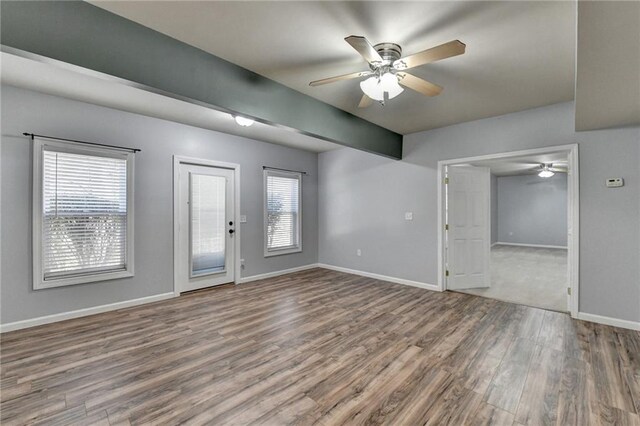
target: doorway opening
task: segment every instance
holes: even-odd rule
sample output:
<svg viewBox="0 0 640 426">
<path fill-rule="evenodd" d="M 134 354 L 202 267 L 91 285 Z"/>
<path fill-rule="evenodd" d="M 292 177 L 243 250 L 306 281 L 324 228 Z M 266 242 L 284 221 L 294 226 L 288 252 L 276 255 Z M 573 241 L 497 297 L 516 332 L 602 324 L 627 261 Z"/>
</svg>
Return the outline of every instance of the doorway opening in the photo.
<svg viewBox="0 0 640 426">
<path fill-rule="evenodd" d="M 174 157 L 174 292 L 177 296 L 181 293 L 234 282 L 239 278 L 239 260 L 240 245 L 238 220 L 239 204 L 239 166 L 234 164 L 179 157 Z"/>
<path fill-rule="evenodd" d="M 439 173 L 442 184 L 439 190 L 440 227 L 439 236 L 439 289 L 457 291 L 540 308 L 571 313 L 575 317 L 578 311 L 578 145 L 569 145 L 443 161 L 439 162 Z"/>
</svg>

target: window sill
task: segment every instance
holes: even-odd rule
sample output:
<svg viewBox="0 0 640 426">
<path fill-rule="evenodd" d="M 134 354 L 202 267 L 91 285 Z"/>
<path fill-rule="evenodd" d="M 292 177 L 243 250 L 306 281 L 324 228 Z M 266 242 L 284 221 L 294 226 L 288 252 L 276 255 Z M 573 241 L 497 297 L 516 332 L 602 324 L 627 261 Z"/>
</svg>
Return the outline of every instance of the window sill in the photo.
<svg viewBox="0 0 640 426">
<path fill-rule="evenodd" d="M 34 280 L 33 286 L 34 290 L 37 290 L 53 288 L 104 281 L 125 278 L 129 278 L 134 276 L 133 271 L 127 270 L 122 271 L 108 272 L 97 274 L 85 275 L 63 278 L 44 280 Z"/>
<path fill-rule="evenodd" d="M 296 247 L 292 248 L 289 248 L 277 250 L 266 250 L 264 254 L 264 258 L 278 256 L 282 255 L 298 253 L 302 252 L 302 247 Z"/>
</svg>

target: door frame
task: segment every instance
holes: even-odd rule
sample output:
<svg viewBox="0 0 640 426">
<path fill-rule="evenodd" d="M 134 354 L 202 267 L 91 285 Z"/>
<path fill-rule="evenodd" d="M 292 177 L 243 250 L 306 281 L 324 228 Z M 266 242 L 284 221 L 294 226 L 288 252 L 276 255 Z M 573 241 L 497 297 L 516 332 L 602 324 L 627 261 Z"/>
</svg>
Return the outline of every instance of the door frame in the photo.
<svg viewBox="0 0 640 426">
<path fill-rule="evenodd" d="M 438 279 L 437 286 L 439 291 L 447 291 L 445 272 L 446 268 L 445 235 L 446 212 L 445 207 L 445 167 L 453 165 L 491 159 L 500 159 L 530 155 L 563 152 L 567 154 L 568 163 L 567 186 L 567 213 L 568 237 L 567 241 L 568 259 L 568 291 L 570 291 L 568 309 L 571 317 L 576 318 L 579 311 L 579 167 L 578 144 L 568 144 L 547 147 L 482 155 L 478 156 L 438 161 L 437 172 L 438 189 L 437 194 L 438 218 L 438 231 L 437 235 L 438 253 Z"/>
<path fill-rule="evenodd" d="M 178 288 L 179 275 L 179 210 L 179 173 L 181 164 L 185 164 L 234 170 L 234 215 L 233 220 L 236 225 L 235 230 L 234 255 L 234 284 L 237 284 L 241 278 L 241 266 L 240 262 L 241 252 L 241 242 L 240 209 L 240 164 L 203 159 L 177 155 L 173 155 L 173 263 L 174 267 L 173 282 L 173 291 L 175 296 L 179 296 L 180 292 Z"/>
</svg>

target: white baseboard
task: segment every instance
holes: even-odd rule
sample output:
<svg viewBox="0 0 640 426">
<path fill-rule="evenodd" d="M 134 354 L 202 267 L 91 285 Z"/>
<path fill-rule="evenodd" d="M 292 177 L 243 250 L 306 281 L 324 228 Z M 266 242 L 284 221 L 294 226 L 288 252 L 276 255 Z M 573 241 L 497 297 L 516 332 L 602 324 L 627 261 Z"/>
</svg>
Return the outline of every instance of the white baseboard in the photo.
<svg viewBox="0 0 640 426">
<path fill-rule="evenodd" d="M 577 318 L 581 320 L 617 327 L 640 331 L 640 322 L 625 320 L 609 317 L 586 313 L 582 312 L 578 312 Z"/>
<path fill-rule="evenodd" d="M 161 294 L 135 299 L 98 306 L 71 311 L 34 318 L 0 325 L 0 333 L 7 332 L 52 323 L 70 319 L 82 317 L 135 306 L 159 301 L 175 297 L 174 292 L 169 292 Z"/>
<path fill-rule="evenodd" d="M 523 247 L 544 248 L 558 249 L 562 249 L 566 250 L 569 248 L 566 246 L 544 245 L 534 244 L 515 243 L 503 242 L 502 242 L 496 242 L 492 244 L 492 247 L 496 245 L 518 246 Z"/>
<path fill-rule="evenodd" d="M 12 331 L 66 320 L 135 306 L 159 301 L 179 296 L 173 292 L 170 292 L 161 294 L 130 300 L 71 311 L 34 318 L 0 325 L 0 333 Z M 268 278 L 319 267 L 317 263 L 294 268 L 242 278 L 238 283 L 243 283 Z"/>
<path fill-rule="evenodd" d="M 394 283 L 417 287 L 433 291 L 440 291 L 437 285 L 431 284 L 399 278 L 382 275 L 363 271 L 355 270 L 347 268 L 325 264 L 320 263 L 316 266 L 322 268 L 352 274 Z"/>
<path fill-rule="evenodd" d="M 12 331 L 91 315 L 140 305 L 164 300 L 175 297 L 173 292 L 161 294 L 104 305 L 24 320 L 0 325 L 0 333 Z M 238 283 L 244 283 L 306 270 L 316 268 L 322 268 L 357 275 L 434 291 L 440 291 L 436 285 L 362 271 L 325 264 L 318 263 L 242 278 Z M 640 331 L 640 322 L 619 319 L 582 312 L 578 312 L 577 319 L 617 327 Z"/>
<path fill-rule="evenodd" d="M 254 281 L 275 277 L 296 272 L 298 272 L 319 267 L 319 264 L 315 263 L 314 264 L 310 264 L 283 270 L 260 274 L 241 278 L 235 282 L 238 284 L 242 284 Z"/>
</svg>

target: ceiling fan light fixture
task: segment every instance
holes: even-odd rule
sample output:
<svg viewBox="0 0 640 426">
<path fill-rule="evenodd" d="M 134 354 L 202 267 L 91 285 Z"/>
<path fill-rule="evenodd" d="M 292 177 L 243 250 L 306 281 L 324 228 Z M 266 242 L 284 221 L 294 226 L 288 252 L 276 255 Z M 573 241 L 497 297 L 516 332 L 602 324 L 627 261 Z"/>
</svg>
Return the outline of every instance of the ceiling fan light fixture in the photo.
<svg viewBox="0 0 640 426">
<path fill-rule="evenodd" d="M 360 86 L 363 92 L 369 97 L 377 101 L 384 101 L 384 94 L 386 91 L 388 99 L 392 99 L 404 91 L 404 89 L 399 85 L 397 76 L 393 73 L 387 72 L 379 78 L 375 76 L 369 78 L 361 82 Z"/>
<path fill-rule="evenodd" d="M 538 174 L 539 177 L 544 178 L 549 178 L 553 176 L 554 176 L 555 173 L 549 169 L 549 165 L 545 164 L 544 164 L 542 168 Z"/>
<path fill-rule="evenodd" d="M 237 124 L 243 127 L 248 127 L 252 125 L 255 121 L 252 119 L 240 116 L 234 116 L 234 118 Z"/>
</svg>

